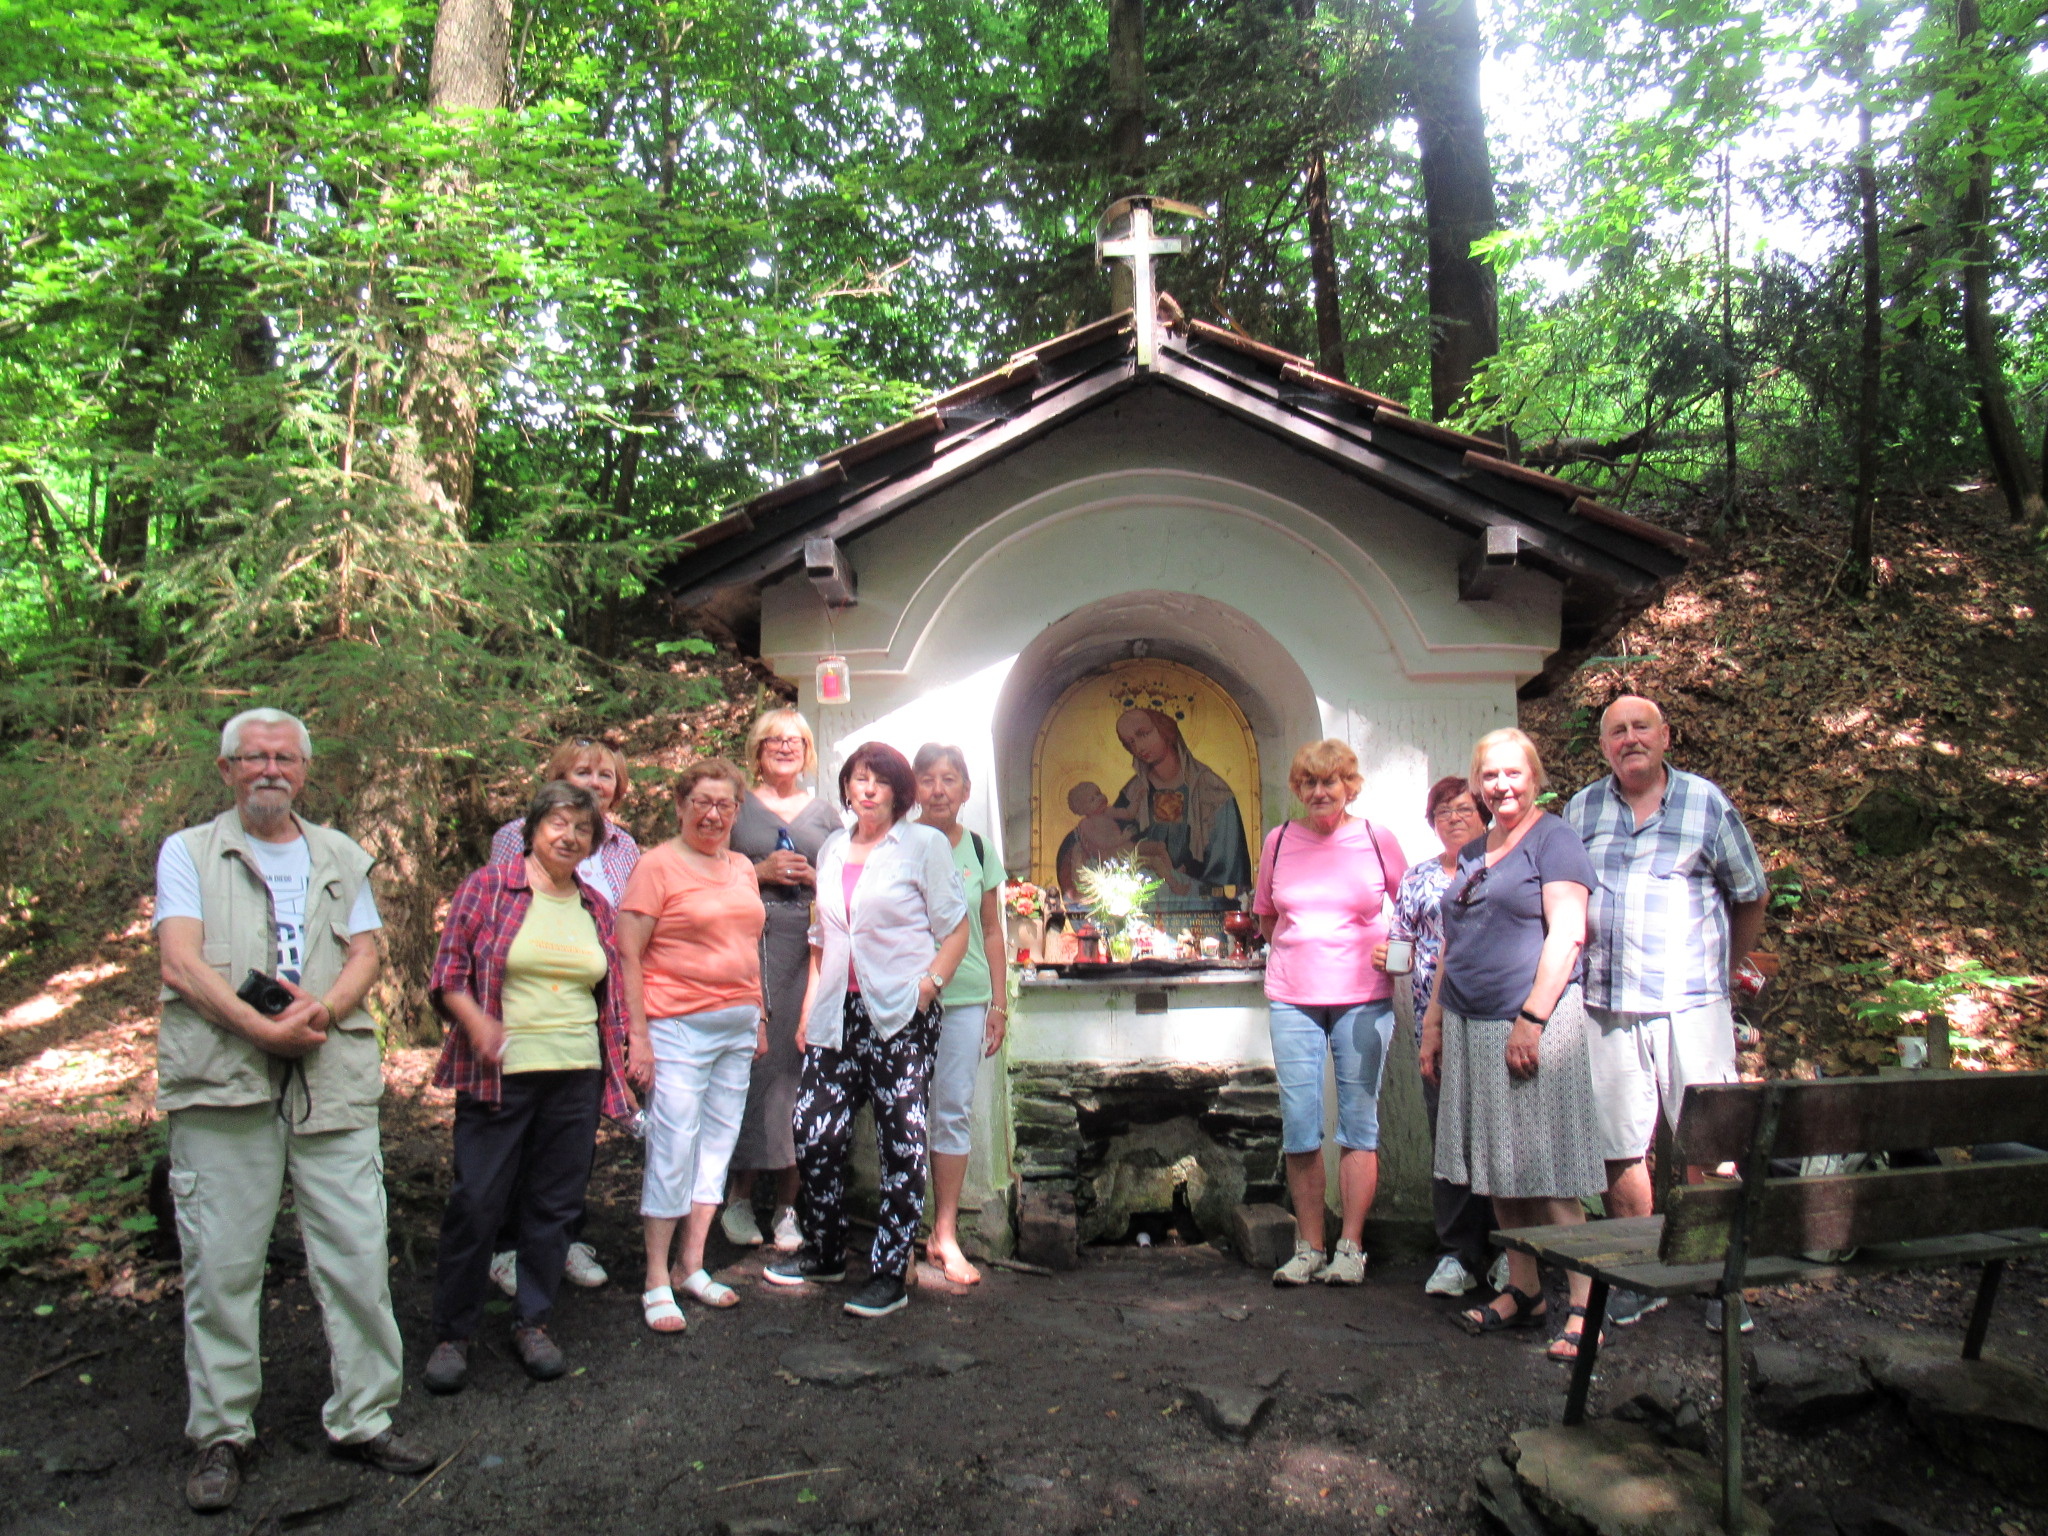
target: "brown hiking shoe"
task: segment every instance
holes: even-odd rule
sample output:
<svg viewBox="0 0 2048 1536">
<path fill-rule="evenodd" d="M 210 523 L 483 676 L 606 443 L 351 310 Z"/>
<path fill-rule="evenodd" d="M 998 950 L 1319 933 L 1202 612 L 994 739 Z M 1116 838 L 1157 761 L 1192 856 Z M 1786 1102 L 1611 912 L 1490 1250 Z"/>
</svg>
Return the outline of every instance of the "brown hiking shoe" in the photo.
<svg viewBox="0 0 2048 1536">
<path fill-rule="evenodd" d="M 200 1450 L 188 1477 L 185 1491 L 189 1507 L 196 1512 L 221 1512 L 233 1506 L 241 1487 L 241 1454 L 235 1443 L 222 1439 Z"/>
<path fill-rule="evenodd" d="M 394 1429 L 388 1428 L 370 1439 L 358 1442 L 329 1441 L 331 1451 L 338 1457 L 362 1462 L 382 1472 L 403 1475 L 417 1475 L 425 1473 L 435 1465 L 435 1456 L 422 1447 L 401 1437 Z"/>
<path fill-rule="evenodd" d="M 515 1327 L 513 1334 L 513 1343 L 522 1365 L 528 1375 L 534 1380 L 553 1380 L 563 1375 L 567 1368 L 563 1353 L 540 1324 Z"/>
</svg>

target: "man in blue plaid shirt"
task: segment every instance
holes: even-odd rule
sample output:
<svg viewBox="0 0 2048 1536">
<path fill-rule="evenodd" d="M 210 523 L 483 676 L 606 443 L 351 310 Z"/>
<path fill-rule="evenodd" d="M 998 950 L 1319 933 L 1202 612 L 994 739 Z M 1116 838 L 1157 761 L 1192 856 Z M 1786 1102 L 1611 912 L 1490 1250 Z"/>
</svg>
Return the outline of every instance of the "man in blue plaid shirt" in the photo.
<svg viewBox="0 0 2048 1536">
<path fill-rule="evenodd" d="M 1742 820 L 1724 793 L 1710 781 L 1666 765 L 1670 730 L 1657 704 L 1627 694 L 1610 704 L 1601 719 L 1600 746 L 1612 774 L 1575 795 L 1565 817 L 1584 840 L 1600 884 L 1591 894 L 1584 997 L 1597 1029 L 1590 1038 L 1594 1092 L 1609 1180 L 1606 1208 L 1614 1216 L 1649 1215 L 1653 1193 L 1644 1161 L 1660 1107 L 1674 1125 L 1688 1083 L 1738 1080 L 1730 975 L 1760 936 L 1767 896 L 1766 876 Z M 1658 1303 L 1617 1295 L 1609 1317 L 1627 1323 Z"/>
</svg>

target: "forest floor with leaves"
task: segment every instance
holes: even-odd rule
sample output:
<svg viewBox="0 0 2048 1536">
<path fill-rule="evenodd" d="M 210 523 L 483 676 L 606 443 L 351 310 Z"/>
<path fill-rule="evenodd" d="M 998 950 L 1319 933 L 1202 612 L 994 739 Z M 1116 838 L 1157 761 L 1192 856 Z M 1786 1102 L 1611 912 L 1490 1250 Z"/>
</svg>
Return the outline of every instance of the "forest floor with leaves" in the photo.
<svg viewBox="0 0 2048 1536">
<path fill-rule="evenodd" d="M 998 1274 L 971 1296 L 927 1286 L 908 1314 L 859 1330 L 821 1298 L 788 1299 L 737 1277 L 747 1302 L 671 1344 L 640 1331 L 628 1273 L 635 1149 L 611 1140 L 593 1195 L 595 1232 L 623 1280 L 564 1302 L 562 1332 L 584 1374 L 544 1388 L 525 1383 L 493 1346 L 469 1395 L 441 1403 L 408 1388 L 406 1423 L 462 1457 L 400 1516 L 406 1486 L 353 1476 L 316 1456 L 324 1350 L 289 1223 L 273 1253 L 269 1459 L 237 1522 L 292 1511 L 340 1532 L 410 1523 L 509 1529 L 711 1528 L 718 1520 L 774 1515 L 801 1529 L 1469 1530 L 1471 1464 L 1512 1428 L 1556 1418 L 1563 1375 L 1526 1344 L 1462 1338 L 1405 1267 L 1380 1265 L 1364 1292 L 1284 1295 L 1208 1249 L 1097 1249 L 1080 1272 L 1054 1280 Z M 1898 1023 L 1867 1013 L 1882 981 L 1870 963 L 1925 981 L 1970 960 L 2028 983 L 1961 996 L 1949 1008 L 1962 1060 L 2021 1068 L 2048 1061 L 2048 853 L 2039 808 L 2048 759 L 2048 577 L 1985 489 L 1961 487 L 1885 507 L 1881 585 L 1860 603 L 1840 592 L 1833 525 L 1757 504 L 1735 549 L 1704 561 L 1560 692 L 1522 710 L 1565 794 L 1602 772 L 1593 735 L 1599 706 L 1625 686 L 1664 700 L 1674 725 L 1673 761 L 1717 780 L 1744 810 L 1775 881 L 1767 947 L 1783 961 L 1749 1067 L 1768 1073 L 1861 1072 L 1893 1059 Z M 121 911 L 75 915 L 0 972 L 0 1501 L 33 1529 L 149 1530 L 183 1522 L 177 1280 L 155 1249 L 144 1185 L 163 1138 L 152 1109 L 155 966 L 144 900 Z M 1807 1442 L 1760 1431 L 1751 1466 L 1767 1487 L 1853 1488 L 1916 1512 L 1937 1531 L 2048 1534 L 2048 1522 L 1927 1454 L 1889 1407 Z M 410 1349 L 421 1353 L 434 1225 L 447 1184 L 448 1102 L 425 1085 L 431 1050 L 393 1050 L 386 1130 L 397 1298 Z M 1953 1276 L 1765 1293 L 1757 1303 L 1765 1334 L 1839 1349 L 1890 1331 L 1959 1330 L 1963 1305 Z M 903 1375 L 843 1394 L 784 1380 L 781 1359 L 797 1342 L 957 1343 L 980 1363 L 954 1376 Z M 651 775 L 703 750 L 734 751 L 760 695 L 757 675 L 720 657 L 726 700 L 686 720 L 640 720 L 623 732 L 630 761 Z M 1672 1371 L 1709 1402 L 1713 1356 L 1687 1303 L 1622 1336 L 1602 1391 L 1651 1371 Z M 1278 1399 L 1270 1426 L 1249 1447 L 1218 1442 L 1188 1407 L 1195 1384 L 1266 1385 Z M 2005 1352 L 2041 1364 L 2048 1273 L 2029 1265 L 2014 1273 L 1995 1335 Z M 627 819 L 650 838 L 664 834 L 659 796 L 637 792 Z M 1875 846 L 1860 814 L 1880 794 L 1892 803 L 1874 826 Z M 507 815 L 522 791 L 509 781 L 491 799 Z"/>
<path fill-rule="evenodd" d="M 1772 879 L 1773 898 L 1762 945 L 1783 967 L 1762 1008 L 1763 1045 L 1748 1067 L 1769 1075 L 1842 1075 L 1897 1061 L 1895 1038 L 1916 1028 L 1868 1011 L 1888 976 L 1926 983 L 1971 962 L 2020 983 L 1961 995 L 1947 1008 L 1959 1058 L 2012 1068 L 2048 1065 L 2048 737 L 2048 572 L 1990 488 L 1940 487 L 1881 507 L 1880 579 L 1871 598 L 1851 601 L 1841 588 L 1840 525 L 1758 502 L 1744 506 L 1752 528 L 1726 553 L 1703 560 L 1551 698 L 1523 706 L 1522 722 L 1544 748 L 1554 787 L 1564 798 L 1606 772 L 1597 747 L 1598 713 L 1618 692 L 1636 691 L 1662 702 L 1672 726 L 1671 762 L 1718 782 L 1743 813 Z"/>
</svg>

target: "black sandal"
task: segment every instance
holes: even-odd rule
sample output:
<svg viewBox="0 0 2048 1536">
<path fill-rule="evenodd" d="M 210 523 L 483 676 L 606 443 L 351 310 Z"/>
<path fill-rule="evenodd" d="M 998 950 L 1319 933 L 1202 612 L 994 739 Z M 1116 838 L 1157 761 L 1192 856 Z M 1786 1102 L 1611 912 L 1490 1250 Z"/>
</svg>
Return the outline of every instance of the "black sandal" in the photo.
<svg viewBox="0 0 2048 1536">
<path fill-rule="evenodd" d="M 1586 1313 L 1584 1306 L 1573 1305 L 1568 1308 L 1566 1329 L 1558 1334 L 1550 1343 L 1546 1352 L 1549 1358 L 1560 1363 L 1573 1364 L 1578 1360 L 1580 1340 L 1583 1336 L 1583 1323 Z M 1597 1347 L 1604 1349 L 1608 1343 L 1609 1328 L 1604 1321 L 1597 1338 Z M 1577 1330 L 1570 1329 L 1569 1324 L 1572 1318 L 1580 1319 L 1581 1327 Z"/>
<path fill-rule="evenodd" d="M 1525 1293 L 1511 1285 L 1498 1294 L 1512 1299 L 1514 1310 L 1509 1314 L 1501 1314 L 1489 1303 L 1456 1315 L 1459 1325 L 1468 1333 L 1476 1336 L 1501 1331 L 1534 1327 L 1547 1317 L 1541 1297 Z"/>
</svg>

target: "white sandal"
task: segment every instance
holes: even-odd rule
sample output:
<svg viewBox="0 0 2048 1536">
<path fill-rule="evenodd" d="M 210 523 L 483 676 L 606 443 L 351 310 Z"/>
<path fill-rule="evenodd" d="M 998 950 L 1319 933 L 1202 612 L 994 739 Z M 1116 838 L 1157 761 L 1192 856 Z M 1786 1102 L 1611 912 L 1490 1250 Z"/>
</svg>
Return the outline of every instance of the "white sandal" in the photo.
<svg viewBox="0 0 2048 1536">
<path fill-rule="evenodd" d="M 677 1304 L 671 1286 L 658 1286 L 645 1291 L 641 1298 L 644 1322 L 653 1332 L 666 1334 L 683 1332 L 687 1325 L 686 1318 Z"/>
<path fill-rule="evenodd" d="M 736 1291 L 711 1277 L 707 1270 L 700 1268 L 681 1282 L 681 1289 L 692 1298 L 709 1307 L 721 1309 L 737 1305 L 740 1299 Z"/>
</svg>

